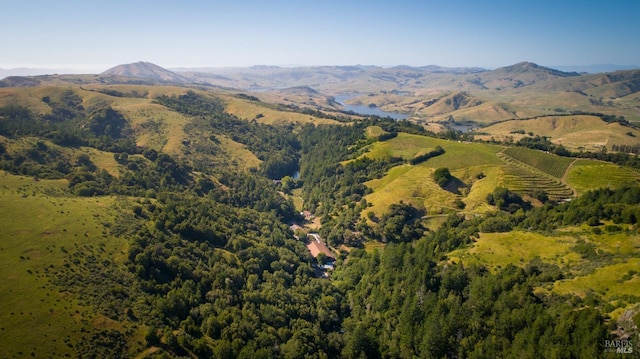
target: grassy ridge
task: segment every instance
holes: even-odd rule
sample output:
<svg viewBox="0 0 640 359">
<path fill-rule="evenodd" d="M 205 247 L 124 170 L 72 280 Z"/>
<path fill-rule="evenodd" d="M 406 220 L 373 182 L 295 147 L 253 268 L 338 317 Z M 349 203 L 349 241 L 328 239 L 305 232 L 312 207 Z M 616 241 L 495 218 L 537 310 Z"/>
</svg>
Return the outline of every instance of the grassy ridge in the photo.
<svg viewBox="0 0 640 359">
<path fill-rule="evenodd" d="M 372 206 L 369 210 L 379 214 L 383 213 L 388 210 L 389 205 L 396 203 L 402 200 L 419 208 L 425 208 L 429 214 L 434 213 L 439 213 L 445 210 L 454 210 L 453 202 L 457 196 L 452 193 L 444 190 L 434 183 L 432 177 L 433 169 L 425 167 L 402 165 L 391 169 L 388 175 L 381 179 L 370 181 L 366 183 L 374 192 L 365 197 Z"/>
<path fill-rule="evenodd" d="M 335 124 L 336 121 L 316 117 L 293 112 L 280 111 L 274 108 L 274 106 L 260 102 L 253 102 L 230 96 L 225 96 L 226 108 L 227 112 L 236 116 L 241 119 L 251 120 L 255 119 L 259 122 L 269 124 L 280 124 L 284 122 L 299 123 L 330 124 Z"/>
<path fill-rule="evenodd" d="M 405 160 L 412 160 L 417 154 L 427 152 L 435 148 L 437 142 L 436 139 L 428 138 L 428 139 L 423 136 L 404 134 L 406 133 L 400 133 L 397 138 L 382 142 L 377 142 L 366 154 L 367 157 L 376 159 L 387 158 L 394 156 L 403 158 Z"/>
<path fill-rule="evenodd" d="M 383 129 L 379 126 L 369 126 L 368 128 L 367 126 L 366 133 L 367 137 L 372 138 L 374 138 L 384 134 L 389 133 Z"/>
<path fill-rule="evenodd" d="M 374 159 L 395 156 L 410 159 L 420 152 L 426 152 L 438 146 L 442 147 L 446 151 L 443 155 L 435 157 L 424 163 L 425 166 L 432 167 L 447 167 L 453 170 L 476 165 L 491 164 L 499 165 L 503 162 L 496 158 L 495 154 L 500 151 L 503 147 L 486 144 L 461 142 L 405 133 L 399 133 L 397 137 L 386 141 L 373 143 L 366 155 L 366 156 Z"/>
<path fill-rule="evenodd" d="M 455 170 L 480 165 L 501 165 L 502 161 L 496 157 L 496 153 L 500 151 L 502 147 L 493 145 L 477 143 L 471 143 L 443 140 L 438 140 L 440 146 L 445 150 L 444 154 L 431 159 L 424 164 L 433 168 L 441 167 L 446 167 L 451 170 Z"/>
</svg>

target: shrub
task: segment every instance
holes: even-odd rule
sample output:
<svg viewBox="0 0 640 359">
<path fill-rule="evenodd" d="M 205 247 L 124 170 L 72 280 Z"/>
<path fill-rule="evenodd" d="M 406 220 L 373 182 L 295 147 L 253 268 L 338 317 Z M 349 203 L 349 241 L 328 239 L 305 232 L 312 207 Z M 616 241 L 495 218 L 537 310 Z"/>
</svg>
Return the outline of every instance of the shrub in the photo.
<svg viewBox="0 0 640 359">
<path fill-rule="evenodd" d="M 598 217 L 596 216 L 592 216 L 587 220 L 587 224 L 590 226 L 594 227 L 595 226 L 599 226 L 601 223 Z"/>
<path fill-rule="evenodd" d="M 435 157 L 444 154 L 445 152 L 443 148 L 439 146 L 435 146 L 437 147 L 433 150 L 427 153 L 414 157 L 410 162 L 413 165 L 415 165 L 423 162 L 433 157 Z"/>
<path fill-rule="evenodd" d="M 520 209 L 529 210 L 531 206 L 529 202 L 525 202 L 520 195 L 507 189 L 503 187 L 497 187 L 493 192 L 487 195 L 487 204 L 494 205 L 501 210 L 506 211 L 513 213 Z"/>
<path fill-rule="evenodd" d="M 610 233 L 614 232 L 618 232 L 622 230 L 623 229 L 619 226 L 614 224 L 612 225 L 607 225 L 604 227 L 605 231 Z"/>
<path fill-rule="evenodd" d="M 452 176 L 448 168 L 437 168 L 434 173 L 433 177 L 435 181 L 440 187 L 444 187 L 451 180 Z"/>
</svg>

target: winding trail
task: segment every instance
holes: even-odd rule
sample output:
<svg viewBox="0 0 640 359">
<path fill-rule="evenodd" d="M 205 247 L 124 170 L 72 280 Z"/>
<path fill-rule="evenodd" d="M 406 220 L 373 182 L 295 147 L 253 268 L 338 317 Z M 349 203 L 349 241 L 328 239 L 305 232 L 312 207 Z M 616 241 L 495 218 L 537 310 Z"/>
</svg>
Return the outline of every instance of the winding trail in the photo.
<svg viewBox="0 0 640 359">
<path fill-rule="evenodd" d="M 567 175 L 578 159 L 578 157 L 571 162 L 565 171 L 561 179 L 561 180 L 566 186 L 570 188 L 573 193 L 573 197 L 577 197 L 577 192 L 566 180 Z"/>
</svg>

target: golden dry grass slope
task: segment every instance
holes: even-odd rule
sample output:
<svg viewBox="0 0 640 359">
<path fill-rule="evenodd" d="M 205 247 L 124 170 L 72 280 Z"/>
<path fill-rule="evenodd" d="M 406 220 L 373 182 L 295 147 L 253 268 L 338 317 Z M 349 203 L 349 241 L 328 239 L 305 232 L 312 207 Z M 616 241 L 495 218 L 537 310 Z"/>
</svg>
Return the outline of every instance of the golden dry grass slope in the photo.
<svg viewBox="0 0 640 359">
<path fill-rule="evenodd" d="M 435 66 L 417 67 L 402 66 L 389 68 L 371 66 L 283 68 L 274 67 L 227 70 L 195 75 L 195 79 L 213 84 L 248 89 L 271 89 L 308 86 L 325 95 L 356 94 L 364 95 L 352 103 L 367 105 L 372 103 L 387 111 L 412 114 L 415 119 L 425 121 L 442 121 L 451 115 L 457 120 L 470 120 L 482 123 L 552 114 L 559 110 L 565 113 L 580 111 L 622 116 L 633 122 L 640 122 L 639 104 L 637 96 L 640 85 L 640 70 L 631 70 L 597 74 L 581 74 L 564 72 L 526 62 L 491 70 L 472 68 L 444 68 Z M 474 99 L 461 107 L 446 103 L 448 97 L 458 97 L 461 92 Z M 308 100 L 294 100 L 302 103 Z M 444 103 L 437 103 L 442 98 Z"/>
<path fill-rule="evenodd" d="M 631 146 L 640 145 L 640 130 L 617 122 L 607 123 L 597 116 L 581 115 L 573 116 L 547 116 L 524 120 L 513 120 L 501 122 L 481 129 L 482 135 L 475 136 L 479 139 L 488 140 L 492 137 L 502 142 L 511 137 L 515 141 L 528 136 L 535 135 L 548 137 L 551 142 L 562 145 L 573 150 L 583 149 L 589 151 L 598 151 L 604 146 L 611 150 L 613 145 L 626 145 Z"/>
<path fill-rule="evenodd" d="M 260 96 L 277 102 L 274 104 L 251 100 L 251 96 L 238 96 L 238 92 L 221 89 L 192 88 L 185 86 L 160 85 L 105 84 L 87 80 L 82 84 L 70 84 L 60 85 L 55 81 L 45 82 L 42 86 L 26 87 L 0 88 L 0 107 L 14 105 L 26 107 L 36 114 L 51 114 L 52 108 L 46 103 L 59 101 L 66 91 L 71 91 L 82 99 L 81 105 L 88 110 L 99 107 L 109 106 L 123 115 L 129 123 L 135 136 L 136 144 L 141 147 L 155 149 L 172 155 L 187 156 L 188 150 L 185 146 L 190 137 L 185 131 L 185 127 L 191 122 L 188 117 L 154 102 L 158 96 L 178 96 L 190 91 L 194 91 L 202 95 L 220 98 L 225 102 L 226 111 L 244 120 L 255 120 L 262 123 L 272 124 L 337 123 L 333 120 L 299 113 L 279 108 L 277 103 L 288 104 L 296 103 L 275 94 L 264 94 Z M 261 161 L 242 144 L 236 142 L 227 136 L 219 135 L 217 139 L 220 143 L 221 151 L 217 154 L 218 162 L 244 169 L 257 167 Z M 113 175 L 117 175 L 112 164 L 105 164 L 105 168 Z M 103 163 L 105 159 L 96 154 L 91 155 Z M 296 101 L 301 101 L 299 95 L 289 94 Z M 324 98 L 318 95 L 316 99 Z"/>
</svg>

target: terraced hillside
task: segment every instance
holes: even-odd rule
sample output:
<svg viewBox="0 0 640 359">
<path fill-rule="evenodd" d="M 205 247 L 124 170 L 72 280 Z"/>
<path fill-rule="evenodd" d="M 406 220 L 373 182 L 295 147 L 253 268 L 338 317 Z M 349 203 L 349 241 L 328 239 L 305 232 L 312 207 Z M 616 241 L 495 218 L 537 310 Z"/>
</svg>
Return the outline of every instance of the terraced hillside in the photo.
<svg viewBox="0 0 640 359">
<path fill-rule="evenodd" d="M 557 156 L 546 152 L 520 147 L 508 147 L 501 152 L 512 158 L 537 169 L 556 178 L 562 178 L 565 174 L 570 165 L 574 162 L 575 158 Z"/>
<path fill-rule="evenodd" d="M 561 180 L 552 176 L 548 175 L 543 172 L 514 159 L 502 153 L 497 155 L 508 164 L 503 168 L 502 178 L 504 186 L 515 192 L 522 194 L 527 194 L 534 190 L 541 190 L 547 193 L 550 199 L 557 201 L 565 200 L 571 198 L 574 194 L 573 190 Z"/>
</svg>

